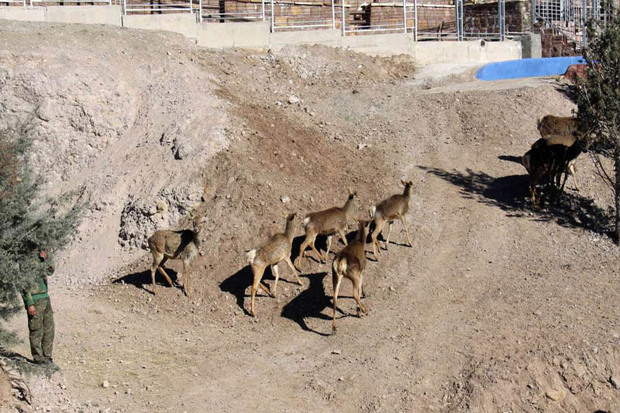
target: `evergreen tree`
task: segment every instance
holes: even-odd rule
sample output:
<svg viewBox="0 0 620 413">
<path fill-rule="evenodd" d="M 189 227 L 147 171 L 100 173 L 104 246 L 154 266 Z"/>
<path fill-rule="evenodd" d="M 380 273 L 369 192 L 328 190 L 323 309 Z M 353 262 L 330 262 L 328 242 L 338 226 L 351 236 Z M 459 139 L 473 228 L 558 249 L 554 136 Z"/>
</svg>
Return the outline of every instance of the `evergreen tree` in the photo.
<svg viewBox="0 0 620 413">
<path fill-rule="evenodd" d="M 28 161 L 27 153 L 31 146 L 30 129 L 25 126 L 16 128 L 0 130 L 0 345 L 7 345 L 15 342 L 16 336 L 2 324 L 23 307 L 20 291 L 29 286 L 46 267 L 37 264 L 37 252 L 42 249 L 52 252 L 63 247 L 74 233 L 81 210 L 76 204 L 67 206 L 70 196 L 65 196 L 55 200 L 41 198 L 39 191 L 43 180 L 34 176 Z"/>
<path fill-rule="evenodd" d="M 589 43 L 583 54 L 587 64 L 587 78 L 579 81 L 574 91 L 573 96 L 578 108 L 578 117 L 584 130 L 595 132 L 599 137 L 596 146 L 614 159 L 615 169 L 615 174 L 614 178 L 608 176 L 611 185 L 614 189 L 615 209 L 615 233 L 616 243 L 620 243 L 620 15 L 616 15 L 604 28 L 599 27 L 593 22 L 588 23 L 588 35 Z"/>
</svg>

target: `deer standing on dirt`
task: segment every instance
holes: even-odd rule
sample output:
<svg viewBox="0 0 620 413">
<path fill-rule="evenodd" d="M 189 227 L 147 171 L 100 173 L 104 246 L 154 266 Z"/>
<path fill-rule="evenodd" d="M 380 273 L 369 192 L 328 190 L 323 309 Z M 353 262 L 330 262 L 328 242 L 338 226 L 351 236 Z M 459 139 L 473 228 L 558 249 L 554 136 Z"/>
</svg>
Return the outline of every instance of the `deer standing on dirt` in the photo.
<svg viewBox="0 0 620 413">
<path fill-rule="evenodd" d="M 304 220 L 305 234 L 305 238 L 299 249 L 299 269 L 302 269 L 304 254 L 309 245 L 316 255 L 317 259 L 322 263 L 327 262 L 333 236 L 336 232 L 345 245 L 347 245 L 346 230 L 356 202 L 359 202 L 356 192 L 349 190 L 349 195 L 347 200 L 343 207 L 334 207 L 321 211 L 308 214 Z M 327 235 L 327 250 L 323 258 L 315 246 L 315 240 L 318 235 Z"/>
<path fill-rule="evenodd" d="M 333 313 L 332 332 L 336 333 L 336 316 L 338 295 L 343 277 L 351 280 L 353 287 L 353 295 L 357 305 L 357 313 L 360 317 L 360 311 L 367 313 L 366 309 L 360 300 L 360 296 L 365 297 L 366 295 L 363 284 L 363 271 L 366 265 L 365 247 L 370 221 L 357 221 L 359 226 L 356 238 L 341 251 L 336 256 L 332 265 L 332 276 L 334 296 L 333 297 Z"/>
<path fill-rule="evenodd" d="M 183 271 L 185 279 L 184 284 L 184 291 L 188 298 L 190 298 L 190 265 L 192 261 L 198 253 L 200 246 L 200 233 L 204 222 L 204 218 L 193 217 L 193 230 L 182 230 L 178 231 L 164 230 L 156 231 L 148 240 L 149 248 L 153 257 L 153 262 L 151 268 L 151 274 L 153 294 L 156 294 L 155 273 L 158 269 L 172 288 L 173 283 L 163 266 L 168 259 L 180 259 L 183 263 Z"/>
<path fill-rule="evenodd" d="M 253 282 L 251 292 L 251 313 L 255 318 L 255 296 L 259 286 L 268 294 L 273 297 L 276 297 L 277 284 L 279 279 L 278 266 L 280 262 L 285 261 L 291 269 L 296 278 L 299 285 L 303 285 L 293 264 L 290 259 L 292 244 L 294 236 L 294 224 L 295 212 L 287 217 L 285 232 L 273 235 L 266 243 L 259 248 L 249 251 L 246 256 L 248 264 L 250 265 L 253 275 Z M 270 266 L 275 279 L 272 293 L 261 281 L 266 267 Z"/>
<path fill-rule="evenodd" d="M 553 183 L 557 176 L 567 169 L 569 163 L 576 158 L 582 152 L 587 152 L 587 143 L 577 140 L 569 147 L 560 144 L 538 147 L 529 150 L 522 158 L 522 163 L 530 175 L 530 183 L 529 188 L 532 202 L 535 208 L 538 208 L 538 198 L 536 194 L 537 187 L 542 181 L 546 180 Z M 559 193 L 561 193 L 564 185 L 559 188 Z"/>
<path fill-rule="evenodd" d="M 371 235 L 374 257 L 378 262 L 378 253 L 381 249 L 377 238 L 381 233 L 386 224 L 388 224 L 388 234 L 385 243 L 385 249 L 388 250 L 389 241 L 394 219 L 399 219 L 402 223 L 405 230 L 409 246 L 412 247 L 412 243 L 406 222 L 405 216 L 408 211 L 411 195 L 412 181 L 400 180 L 404 187 L 403 194 L 396 194 L 382 201 L 378 205 L 372 207 L 370 211 L 370 216 L 373 220 L 375 224 L 375 228 Z"/>
<path fill-rule="evenodd" d="M 536 148 L 545 146 L 549 146 L 557 144 L 569 147 L 579 138 L 583 138 L 585 134 L 580 131 L 580 125 L 578 119 L 574 117 L 562 117 L 550 115 L 546 115 L 537 122 L 537 127 L 542 137 L 533 144 L 530 148 Z M 561 171 L 555 178 L 556 186 L 560 188 L 561 173 L 565 174 L 564 182 L 561 186 L 563 188 L 569 174 L 572 176 L 575 183 L 576 190 L 579 191 L 576 175 L 575 158 L 568 163 L 565 171 Z"/>
</svg>

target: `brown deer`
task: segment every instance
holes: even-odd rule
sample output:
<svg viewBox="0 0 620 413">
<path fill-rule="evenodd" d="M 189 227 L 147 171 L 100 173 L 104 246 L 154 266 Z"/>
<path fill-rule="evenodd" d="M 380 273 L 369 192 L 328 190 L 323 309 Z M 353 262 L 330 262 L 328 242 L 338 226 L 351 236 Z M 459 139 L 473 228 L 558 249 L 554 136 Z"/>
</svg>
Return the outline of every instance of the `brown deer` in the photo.
<svg viewBox="0 0 620 413">
<path fill-rule="evenodd" d="M 353 296 L 358 306 L 357 311 L 358 316 L 360 316 L 360 310 L 364 313 L 368 313 L 360 299 L 360 293 L 364 298 L 366 295 L 363 283 L 363 271 L 366 265 L 365 247 L 370 221 L 357 220 L 359 227 L 356 239 L 349 244 L 341 251 L 336 256 L 332 265 L 332 277 L 334 294 L 333 299 L 333 313 L 332 332 L 336 333 L 336 316 L 338 295 L 343 277 L 351 280 L 353 287 Z"/>
<path fill-rule="evenodd" d="M 412 243 L 406 222 L 405 216 L 408 211 L 411 194 L 412 182 L 410 181 L 400 180 L 404 187 L 403 194 L 396 194 L 382 201 L 378 205 L 372 207 L 370 211 L 370 216 L 373 220 L 375 224 L 375 228 L 371 235 L 374 257 L 378 262 L 378 253 L 381 249 L 377 238 L 382 231 L 386 224 L 388 224 L 388 234 L 385 243 L 385 249 L 388 250 L 389 241 L 394 219 L 399 219 L 402 223 L 405 230 L 409 246 L 412 247 Z"/>
<path fill-rule="evenodd" d="M 271 236 L 268 241 L 259 248 L 249 251 L 246 256 L 253 274 L 253 282 L 251 292 L 251 313 L 255 318 L 255 296 L 259 286 L 268 294 L 273 297 L 276 297 L 277 284 L 279 279 L 278 266 L 280 262 L 285 261 L 291 269 L 296 278 L 299 285 L 303 285 L 293 264 L 290 259 L 292 244 L 294 236 L 294 224 L 295 212 L 287 217 L 285 232 Z M 261 282 L 266 266 L 270 266 L 275 279 L 272 292 Z"/>
<path fill-rule="evenodd" d="M 546 115 L 537 122 L 537 127 L 542 137 L 533 144 L 530 148 L 535 148 L 545 146 L 549 146 L 557 144 L 563 145 L 568 147 L 572 145 L 578 138 L 582 138 L 585 134 L 580 131 L 580 125 L 577 118 L 571 117 L 561 117 L 550 115 Z M 568 163 L 565 171 L 561 171 L 555 178 L 556 186 L 560 188 L 561 173 L 565 174 L 564 182 L 561 186 L 563 188 L 569 174 L 572 176 L 575 183 L 575 189 L 579 191 L 576 175 L 575 158 Z"/>
<path fill-rule="evenodd" d="M 522 163 L 530 175 L 530 183 L 529 188 L 532 202 L 535 208 L 538 208 L 538 199 L 536 193 L 537 188 L 540 183 L 549 182 L 553 183 L 557 176 L 567 169 L 569 163 L 576 158 L 582 152 L 587 152 L 588 143 L 577 139 L 571 146 L 567 146 L 559 144 L 538 147 L 530 149 L 522 158 Z M 559 189 L 559 194 L 563 189 L 563 184 Z"/>
<path fill-rule="evenodd" d="M 345 245 L 347 245 L 346 230 L 356 202 L 359 202 L 356 192 L 349 190 L 349 195 L 347 200 L 343 207 L 334 207 L 321 211 L 308 214 L 304 220 L 305 234 L 305 238 L 299 249 L 299 269 L 302 269 L 304 254 L 309 245 L 316 255 L 318 260 L 322 263 L 327 262 L 333 236 L 336 232 Z M 327 235 L 327 250 L 323 258 L 315 246 L 315 240 L 318 235 Z"/>
<path fill-rule="evenodd" d="M 158 269 L 172 288 L 173 285 L 172 281 L 166 272 L 163 266 L 168 259 L 180 259 L 183 263 L 183 271 L 185 279 L 184 284 L 184 291 L 188 298 L 190 298 L 190 265 L 192 261 L 198 253 L 200 246 L 200 233 L 204 223 L 204 218 L 197 217 L 193 217 L 192 221 L 193 225 L 193 230 L 182 230 L 178 231 L 164 230 L 156 231 L 148 240 L 149 248 L 153 257 L 153 262 L 151 268 L 151 275 L 153 290 L 153 294 L 156 294 L 155 273 Z"/>
</svg>

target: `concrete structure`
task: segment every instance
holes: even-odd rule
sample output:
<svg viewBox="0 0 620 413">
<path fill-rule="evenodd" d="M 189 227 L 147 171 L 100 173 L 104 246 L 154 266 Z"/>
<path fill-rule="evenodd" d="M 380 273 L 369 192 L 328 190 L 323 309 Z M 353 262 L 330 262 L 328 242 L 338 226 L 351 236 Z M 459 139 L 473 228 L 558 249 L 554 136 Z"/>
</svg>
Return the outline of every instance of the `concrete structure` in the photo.
<svg viewBox="0 0 620 413">
<path fill-rule="evenodd" d="M 521 40 L 523 52 L 523 58 L 542 58 L 542 42 L 540 34 L 529 33 L 521 37 Z"/>
<path fill-rule="evenodd" d="M 125 27 L 137 29 L 152 30 L 167 31 L 179 33 L 190 39 L 197 39 L 199 28 L 202 29 L 201 25 L 197 25 L 197 18 L 195 14 L 185 13 L 178 14 L 138 15 L 122 15 L 122 26 Z"/>
<path fill-rule="evenodd" d="M 383 56 L 404 54 L 409 55 L 420 65 L 443 62 L 462 63 L 484 63 L 518 59 L 522 57 L 521 41 L 487 42 L 478 40 L 474 41 L 434 41 L 414 42 L 412 33 L 401 33 L 347 36 L 342 36 L 340 31 L 332 29 L 270 32 L 270 22 L 214 23 L 197 23 L 197 15 L 188 13 L 148 15 L 125 15 L 121 17 L 121 10 L 119 6 L 103 6 L 94 6 L 12 7 L 0 7 L 0 18 L 30 21 L 94 24 L 106 24 L 137 29 L 169 31 L 179 33 L 188 38 L 195 39 L 199 46 L 214 48 L 241 47 L 263 49 L 278 49 L 287 45 L 320 44 L 337 47 L 346 47 L 364 53 Z"/>
<path fill-rule="evenodd" d="M 197 44 L 203 46 L 213 48 L 244 47 L 265 48 L 269 46 L 270 27 L 269 22 L 244 22 L 242 23 L 226 23 L 222 24 L 214 23 L 205 23 L 196 25 L 197 29 Z"/>
<path fill-rule="evenodd" d="M 27 21 L 62 23 L 101 24 L 121 26 L 121 10 L 120 6 L 64 6 L 34 7 L 0 7 L 0 18 L 12 20 Z"/>
</svg>

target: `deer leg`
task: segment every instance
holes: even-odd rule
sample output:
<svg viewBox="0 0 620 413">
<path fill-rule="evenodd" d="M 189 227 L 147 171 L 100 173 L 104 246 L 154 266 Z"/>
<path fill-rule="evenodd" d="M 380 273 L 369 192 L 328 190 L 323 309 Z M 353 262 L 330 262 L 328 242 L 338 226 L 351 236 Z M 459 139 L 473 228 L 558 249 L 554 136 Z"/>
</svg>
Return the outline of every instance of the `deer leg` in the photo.
<svg viewBox="0 0 620 413">
<path fill-rule="evenodd" d="M 336 334 L 336 321 L 337 303 L 338 295 L 342 279 L 342 275 L 337 274 L 334 268 L 333 272 L 332 277 L 334 293 L 333 300 L 333 315 L 332 330 L 332 334 Z"/>
<path fill-rule="evenodd" d="M 277 284 L 279 279 L 278 266 L 278 264 L 274 264 L 270 266 L 273 274 L 274 274 L 275 278 L 274 286 L 271 295 L 274 297 L 276 297 L 277 288 Z"/>
<path fill-rule="evenodd" d="M 166 280 L 172 288 L 173 284 L 173 283 L 171 279 L 168 275 L 160 263 L 160 266 L 158 266 L 158 269 L 163 276 L 164 276 Z"/>
<path fill-rule="evenodd" d="M 409 247 L 413 247 L 412 243 L 408 230 L 407 224 L 404 216 L 401 216 L 400 219 L 402 223 L 406 233 L 407 238 L 409 245 Z"/>
<path fill-rule="evenodd" d="M 375 221 L 376 225 L 374 230 L 371 236 L 373 247 L 373 251 L 375 260 L 378 261 L 378 252 L 380 252 L 380 247 L 378 243 L 377 239 L 386 223 L 385 221 L 378 221 L 380 222 Z"/>
<path fill-rule="evenodd" d="M 296 278 L 299 285 L 303 286 L 303 282 L 301 281 L 295 268 L 292 262 L 291 261 L 290 257 L 286 257 L 285 260 L 291 269 Z"/>
<path fill-rule="evenodd" d="M 251 292 L 251 312 L 252 316 L 256 317 L 255 308 L 255 297 L 259 284 L 264 290 L 265 288 L 261 282 L 262 277 L 264 273 L 265 267 L 252 266 L 252 271 L 254 275 L 252 287 Z"/>
<path fill-rule="evenodd" d="M 330 250 L 333 237 L 332 235 L 331 235 L 327 237 L 327 249 L 324 258 L 324 260 L 326 263 L 329 257 L 329 252 Z"/>
<path fill-rule="evenodd" d="M 298 260 L 299 266 L 299 270 L 302 271 L 304 254 L 306 249 L 309 246 L 310 242 L 309 237 L 307 234 L 306 237 L 300 247 L 299 251 Z"/>
<path fill-rule="evenodd" d="M 575 184 L 575 188 L 578 193 L 580 191 L 578 185 L 576 175 L 576 170 L 574 162 L 568 165 L 568 170 L 573 178 Z"/>
<path fill-rule="evenodd" d="M 393 223 L 394 222 L 389 222 L 388 225 L 388 232 L 387 237 L 385 243 L 385 249 L 387 252 L 389 245 L 389 241 L 392 229 Z"/>
<path fill-rule="evenodd" d="M 353 286 L 353 292 L 354 298 L 357 303 L 358 307 L 357 312 L 358 317 L 362 315 L 360 315 L 360 309 L 363 313 L 367 313 L 366 309 L 362 303 L 360 299 L 360 292 L 361 286 L 360 282 L 359 273 L 358 276 L 352 278 Z"/>
<path fill-rule="evenodd" d="M 317 259 L 320 263 L 323 263 L 323 260 L 321 255 L 317 249 L 316 249 L 315 245 L 316 235 L 315 238 L 313 238 L 310 245 L 312 249 L 316 255 Z"/>
<path fill-rule="evenodd" d="M 159 263 L 155 257 L 154 258 L 153 263 L 151 267 L 152 290 L 152 291 L 155 296 L 156 292 L 156 287 L 155 274 L 157 269 L 159 265 Z"/>
<path fill-rule="evenodd" d="M 348 246 L 348 242 L 347 240 L 345 231 L 342 229 L 340 230 L 338 230 L 339 235 L 342 241 L 345 245 L 346 246 Z"/>
<path fill-rule="evenodd" d="M 188 300 L 190 297 L 190 281 L 189 264 L 187 260 L 183 260 L 184 281 L 184 289 L 186 296 L 187 294 Z"/>
<path fill-rule="evenodd" d="M 361 297 L 363 298 L 367 297 L 367 293 L 366 293 L 363 281 L 363 271 L 360 271 L 359 279 L 360 291 Z"/>
</svg>

